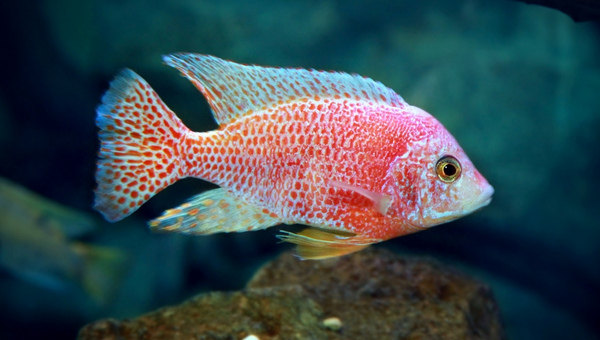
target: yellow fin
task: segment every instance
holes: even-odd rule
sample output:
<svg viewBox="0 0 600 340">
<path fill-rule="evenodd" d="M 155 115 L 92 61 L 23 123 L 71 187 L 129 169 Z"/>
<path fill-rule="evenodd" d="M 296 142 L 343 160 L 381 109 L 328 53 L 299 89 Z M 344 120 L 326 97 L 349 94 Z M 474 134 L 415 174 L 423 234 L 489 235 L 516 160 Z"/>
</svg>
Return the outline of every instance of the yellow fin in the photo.
<svg viewBox="0 0 600 340">
<path fill-rule="evenodd" d="M 297 245 L 296 250 L 296 255 L 302 259 L 311 260 L 318 260 L 346 255 L 363 249 L 367 247 L 372 243 L 367 240 L 363 240 L 355 234 L 338 231 L 327 231 L 315 228 L 308 228 L 296 234 L 288 231 L 281 231 L 285 234 L 276 236 L 283 241 L 292 243 Z"/>
<path fill-rule="evenodd" d="M 120 287 L 129 265 L 129 259 L 128 255 L 119 249 L 74 242 L 72 246 L 73 251 L 81 256 L 85 261 L 82 268 L 80 281 L 85 292 L 98 304 L 103 305 L 108 303 L 115 297 L 115 293 Z"/>
</svg>

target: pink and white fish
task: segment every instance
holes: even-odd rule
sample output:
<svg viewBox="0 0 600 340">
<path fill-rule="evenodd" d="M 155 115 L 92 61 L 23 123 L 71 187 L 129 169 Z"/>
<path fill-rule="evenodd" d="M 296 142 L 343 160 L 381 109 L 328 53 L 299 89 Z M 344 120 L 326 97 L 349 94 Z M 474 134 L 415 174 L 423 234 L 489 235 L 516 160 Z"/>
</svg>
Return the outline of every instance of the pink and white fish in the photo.
<svg viewBox="0 0 600 340">
<path fill-rule="evenodd" d="M 98 110 L 97 122 L 101 142 L 98 163 L 95 208 L 111 221 L 117 221 L 129 215 L 155 194 L 181 178 L 196 177 L 217 184 L 220 188 L 201 193 L 149 223 L 156 230 L 198 234 L 258 230 L 281 224 L 304 224 L 312 227 L 298 233 L 284 232 L 279 238 L 297 245 L 297 253 L 301 258 L 318 259 L 339 256 L 360 250 L 371 244 L 415 232 L 456 219 L 488 205 L 494 190 L 477 170 L 451 134 L 431 115 L 407 103 L 394 91 L 375 81 L 356 75 L 300 69 L 273 68 L 243 65 L 206 55 L 180 53 L 164 57 L 165 64 L 175 67 L 197 87 L 207 99 L 220 126 L 216 131 L 194 132 L 188 129 L 140 76 L 126 69 L 113 81 Z"/>
</svg>

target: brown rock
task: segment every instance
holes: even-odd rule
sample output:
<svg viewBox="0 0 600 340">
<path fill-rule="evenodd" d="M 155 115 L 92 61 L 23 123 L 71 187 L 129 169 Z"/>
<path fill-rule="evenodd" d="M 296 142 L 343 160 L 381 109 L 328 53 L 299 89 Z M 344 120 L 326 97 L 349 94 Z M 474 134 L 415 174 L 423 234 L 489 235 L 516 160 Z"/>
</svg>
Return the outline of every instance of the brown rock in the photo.
<svg viewBox="0 0 600 340">
<path fill-rule="evenodd" d="M 164 308 L 132 320 L 103 320 L 87 325 L 80 332 L 78 339 L 242 339 L 252 334 L 261 340 L 274 339 L 504 339 L 504 334 L 496 303 L 489 288 L 459 272 L 432 260 L 403 257 L 378 248 L 373 248 L 340 258 L 322 261 L 300 261 L 288 252 L 262 268 L 249 283 L 246 290 L 239 292 L 202 294 L 178 306 Z M 336 331 L 324 324 L 324 319 L 338 318 L 342 326 Z"/>
<path fill-rule="evenodd" d="M 254 333 L 261 339 L 326 339 L 326 330 L 319 325 L 321 310 L 319 306 L 311 300 L 299 286 L 285 286 L 268 289 L 252 289 L 240 292 L 223 293 L 219 292 L 201 294 L 177 306 L 163 308 L 132 320 L 117 321 L 113 319 L 101 320 L 87 325 L 80 331 L 78 339 L 126 340 L 131 339 L 165 340 L 202 339 L 242 339 Z"/>
<path fill-rule="evenodd" d="M 311 298 L 322 307 L 325 317 L 338 317 L 344 325 L 339 334 L 330 334 L 330 339 L 504 339 L 504 333 L 500 321 L 498 307 L 489 288 L 459 272 L 432 260 L 400 256 L 379 248 L 371 248 L 352 255 L 324 261 L 299 261 L 290 254 L 286 254 L 262 268 L 248 284 L 248 288 L 273 287 L 295 283 L 301 285 Z"/>
</svg>

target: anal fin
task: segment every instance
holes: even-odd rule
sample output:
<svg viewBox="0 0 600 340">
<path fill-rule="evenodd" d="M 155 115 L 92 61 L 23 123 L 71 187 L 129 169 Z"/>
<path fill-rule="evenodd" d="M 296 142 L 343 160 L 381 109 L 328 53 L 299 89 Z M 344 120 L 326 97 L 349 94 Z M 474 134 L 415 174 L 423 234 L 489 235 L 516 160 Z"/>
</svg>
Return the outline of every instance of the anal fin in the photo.
<svg viewBox="0 0 600 340">
<path fill-rule="evenodd" d="M 281 240 L 292 243 L 297 245 L 296 250 L 296 255 L 302 259 L 313 260 L 318 260 L 341 256 L 362 250 L 375 242 L 350 233 L 326 230 L 315 228 L 308 228 L 298 233 L 294 233 L 287 231 L 282 231 L 284 234 L 276 236 Z"/>
<path fill-rule="evenodd" d="M 220 188 L 208 191 L 192 197 L 185 203 L 175 208 L 166 211 L 159 217 L 150 222 L 150 227 L 155 231 L 184 233 L 188 234 L 205 235 L 223 232 L 240 232 L 263 229 L 281 223 L 276 216 L 242 200 L 224 189 Z"/>
</svg>

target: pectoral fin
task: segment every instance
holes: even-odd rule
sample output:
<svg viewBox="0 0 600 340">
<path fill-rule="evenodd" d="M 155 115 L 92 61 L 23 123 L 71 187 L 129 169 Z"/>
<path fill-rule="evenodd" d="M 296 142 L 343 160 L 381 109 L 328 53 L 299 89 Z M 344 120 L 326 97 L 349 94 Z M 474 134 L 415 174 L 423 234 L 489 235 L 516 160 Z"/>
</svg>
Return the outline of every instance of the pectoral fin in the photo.
<svg viewBox="0 0 600 340">
<path fill-rule="evenodd" d="M 293 243 L 297 245 L 296 252 L 297 256 L 302 259 L 317 260 L 341 256 L 361 250 L 373 243 L 354 234 L 336 231 L 327 231 L 315 228 L 308 228 L 296 234 L 288 231 L 282 231 L 284 234 L 276 236 L 283 241 Z"/>
<path fill-rule="evenodd" d="M 361 187 L 338 181 L 330 180 L 329 182 L 331 186 L 341 189 L 355 192 L 373 201 L 376 210 L 383 215 L 386 214 L 391 204 L 391 197 L 387 195 L 371 191 Z"/>
</svg>

